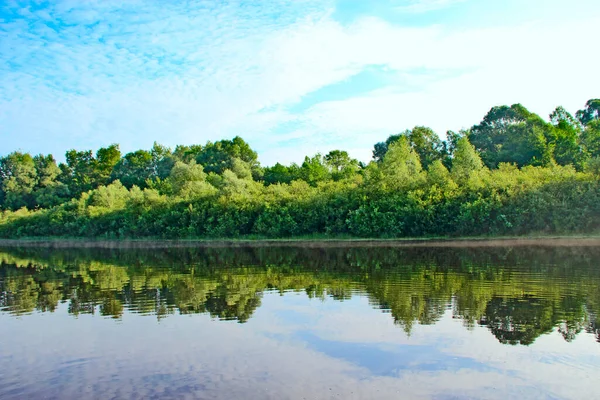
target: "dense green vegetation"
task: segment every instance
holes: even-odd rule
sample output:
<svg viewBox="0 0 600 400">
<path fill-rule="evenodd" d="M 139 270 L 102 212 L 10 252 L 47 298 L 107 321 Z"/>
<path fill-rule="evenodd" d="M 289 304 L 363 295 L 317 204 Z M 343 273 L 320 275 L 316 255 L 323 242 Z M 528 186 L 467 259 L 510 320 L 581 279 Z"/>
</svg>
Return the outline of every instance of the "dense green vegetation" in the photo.
<svg viewBox="0 0 600 400">
<path fill-rule="evenodd" d="M 156 144 L 149 150 L 140 150 L 122 155 L 117 144 L 94 152 L 69 150 L 64 163 L 58 164 L 53 156 L 13 152 L 0 159 L 0 237 L 58 236 L 85 237 L 197 237 L 216 238 L 254 235 L 258 237 L 286 237 L 318 234 L 323 235 L 369 237 L 441 236 L 448 235 L 518 235 L 530 233 L 587 233 L 600 232 L 600 99 L 594 99 L 573 116 L 559 106 L 547 121 L 520 105 L 493 107 L 480 123 L 465 131 L 447 133 L 445 142 L 428 127 L 415 127 L 374 145 L 373 160 L 367 165 L 359 162 L 340 149 L 306 158 L 301 165 L 261 167 L 255 151 L 241 138 L 172 149 Z"/>
<path fill-rule="evenodd" d="M 569 342 L 585 330 L 600 339 L 600 270 L 596 267 L 600 254 L 598 248 L 555 247 L 441 248 L 293 248 L 241 248 L 174 249 L 157 251 L 139 250 L 102 250 L 8 249 L 0 252 L 0 310 L 21 316 L 35 310 L 52 312 L 63 302 L 68 303 L 68 312 L 74 316 L 95 313 L 118 319 L 127 311 L 164 318 L 174 313 L 186 314 L 206 313 L 215 318 L 247 322 L 260 305 L 264 291 L 299 291 L 312 298 L 346 300 L 358 294 L 367 296 L 374 307 L 389 313 L 399 327 L 409 334 L 415 324 L 434 324 L 450 309 L 453 317 L 461 320 L 465 327 L 484 326 L 502 343 L 528 345 L 541 335 L 557 331 Z"/>
</svg>

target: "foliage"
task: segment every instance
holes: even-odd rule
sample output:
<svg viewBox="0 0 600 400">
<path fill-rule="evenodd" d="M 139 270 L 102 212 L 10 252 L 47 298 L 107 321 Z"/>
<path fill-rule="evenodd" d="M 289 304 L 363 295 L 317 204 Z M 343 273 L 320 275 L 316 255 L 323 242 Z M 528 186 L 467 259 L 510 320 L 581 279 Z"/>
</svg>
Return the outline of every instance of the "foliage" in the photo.
<svg viewBox="0 0 600 400">
<path fill-rule="evenodd" d="M 154 251 L 147 249 L 73 249 L 13 248 L 0 251 L 0 310 L 20 317 L 33 311 L 54 312 L 60 303 L 68 303 L 68 313 L 74 317 L 95 312 L 117 319 L 126 311 L 155 316 L 160 319 L 175 313 L 188 314 L 204 313 L 219 319 L 246 323 L 261 305 L 262 292 L 275 290 L 304 292 L 309 298 L 346 300 L 358 295 L 368 297 L 370 303 L 387 314 L 397 326 L 409 334 L 416 324 L 436 324 L 448 311 L 469 330 L 478 325 L 484 327 L 501 343 L 509 345 L 530 345 L 542 335 L 557 331 L 569 343 L 585 331 L 600 340 L 597 317 L 600 311 L 600 273 L 595 263 L 600 255 L 595 247 L 542 246 L 434 248 L 378 247 L 354 245 L 346 248 L 279 247 L 209 248 L 194 247 Z"/>
<path fill-rule="evenodd" d="M 600 231 L 600 122 L 597 115 L 597 100 L 592 100 L 574 117 L 561 107 L 557 107 L 547 122 L 521 105 L 493 107 L 479 124 L 468 131 L 448 132 L 444 142 L 429 128 L 418 126 L 375 145 L 373 161 L 364 166 L 342 149 L 305 157 L 302 164 L 259 166 L 256 152 L 240 137 L 201 145 L 179 145 L 173 150 L 157 143 L 149 150 L 137 150 L 121 156 L 119 145 L 113 144 L 96 152 L 68 150 L 65 162 L 58 165 L 52 155 L 35 155 L 15 151 L 0 159 L 0 237 L 44 236 L 127 237 L 200 237 L 213 238 L 258 235 L 262 237 L 283 237 L 307 235 L 331 235 L 373 237 L 478 235 L 518 235 L 530 233 L 594 233 Z"/>
<path fill-rule="evenodd" d="M 591 122 L 600 120 L 600 99 L 590 99 L 586 104 L 585 108 L 583 110 L 579 110 L 576 115 L 579 121 L 585 126 L 589 125 Z"/>
<path fill-rule="evenodd" d="M 452 164 L 452 176 L 454 180 L 460 184 L 464 184 L 468 183 L 470 179 L 476 176 L 484 169 L 483 162 L 473 146 L 469 141 L 468 137 L 460 138 L 457 143 Z"/>
<path fill-rule="evenodd" d="M 407 130 L 400 134 L 391 136 L 384 142 L 377 143 L 374 148 L 373 153 L 373 158 L 379 162 L 383 161 L 387 152 L 392 144 L 398 141 L 402 138 L 406 138 L 411 147 L 419 156 L 422 165 L 425 169 L 432 163 L 437 160 L 443 159 L 447 154 L 447 146 L 432 129 L 418 125 L 411 130 Z"/>
<path fill-rule="evenodd" d="M 393 142 L 389 147 L 382 162 L 381 169 L 383 176 L 382 182 L 385 188 L 392 191 L 405 190 L 417 187 L 423 179 L 421 160 L 416 152 L 410 145 L 409 141 L 406 137 L 402 137 L 397 141 Z"/>
</svg>

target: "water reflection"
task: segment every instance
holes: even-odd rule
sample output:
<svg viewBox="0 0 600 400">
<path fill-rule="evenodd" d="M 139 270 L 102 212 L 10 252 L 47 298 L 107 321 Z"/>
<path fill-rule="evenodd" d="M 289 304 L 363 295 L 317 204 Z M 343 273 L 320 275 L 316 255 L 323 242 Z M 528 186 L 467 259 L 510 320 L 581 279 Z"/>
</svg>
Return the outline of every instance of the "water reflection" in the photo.
<svg viewBox="0 0 600 400">
<path fill-rule="evenodd" d="M 595 335 L 600 343 L 600 271 L 597 267 L 600 256 L 600 249 L 564 247 L 464 248 L 267 248 L 254 248 L 145 250 L 101 250 L 5 249 L 0 252 L 0 310 L 13 316 L 23 316 L 33 312 L 54 312 L 61 303 L 68 303 L 68 313 L 75 317 L 85 314 L 98 314 L 117 319 L 122 318 L 125 311 L 164 318 L 174 314 L 208 314 L 215 319 L 234 320 L 243 323 L 249 321 L 260 306 L 264 293 L 296 291 L 304 293 L 310 298 L 330 298 L 344 302 L 358 295 L 367 297 L 372 306 L 390 314 L 397 326 L 410 334 L 416 324 L 433 325 L 448 311 L 468 329 L 484 325 L 502 344 L 529 345 L 542 335 L 558 330 L 568 343 L 582 333 Z"/>
</svg>

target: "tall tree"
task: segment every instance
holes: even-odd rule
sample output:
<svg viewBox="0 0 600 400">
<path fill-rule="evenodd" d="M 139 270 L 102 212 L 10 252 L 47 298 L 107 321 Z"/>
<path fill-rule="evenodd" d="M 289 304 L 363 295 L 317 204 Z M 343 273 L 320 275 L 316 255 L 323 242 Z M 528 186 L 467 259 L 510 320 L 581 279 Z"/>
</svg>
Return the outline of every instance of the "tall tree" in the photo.
<svg viewBox="0 0 600 400">
<path fill-rule="evenodd" d="M 173 152 L 173 156 L 176 160 L 181 161 L 185 163 L 190 163 L 193 159 L 195 162 L 197 158 L 201 153 L 203 149 L 203 146 L 198 144 L 199 145 L 177 145 Z"/>
<path fill-rule="evenodd" d="M 402 190 L 410 188 L 421 182 L 423 178 L 422 173 L 422 166 L 419 156 L 411 146 L 407 137 L 403 136 L 399 140 L 394 142 L 389 146 L 381 166 L 381 170 L 383 175 L 383 182 L 388 189 L 395 190 Z"/>
<path fill-rule="evenodd" d="M 71 195 L 67 185 L 58 180 L 61 171 L 52 155 L 45 156 L 40 154 L 34 157 L 34 162 L 37 175 L 37 182 L 34 193 L 34 202 L 36 207 L 47 208 L 60 204 L 70 199 Z"/>
<path fill-rule="evenodd" d="M 444 166 L 448 169 L 450 169 L 452 165 L 452 159 L 455 151 L 457 147 L 458 141 L 463 137 L 468 136 L 470 132 L 467 130 L 461 130 L 457 132 L 450 130 L 446 132 L 446 139 L 444 142 L 444 151 L 445 153 L 442 159 Z"/>
<path fill-rule="evenodd" d="M 446 154 L 446 147 L 444 143 L 432 129 L 422 126 L 416 126 L 411 130 L 407 130 L 399 134 L 389 136 L 387 140 L 376 144 L 373 151 L 373 157 L 375 161 L 381 162 L 384 158 L 391 144 L 397 142 L 401 137 L 406 137 L 410 145 L 416 152 L 419 156 L 422 166 L 426 169 L 433 161 L 443 159 Z"/>
<path fill-rule="evenodd" d="M 155 178 L 164 179 L 168 177 L 170 173 L 176 162 L 176 159 L 169 148 L 154 142 L 153 146 L 150 152 L 152 159 L 152 176 Z"/>
<path fill-rule="evenodd" d="M 391 135 L 387 138 L 385 142 L 379 142 L 374 145 L 373 156 L 373 160 L 379 163 L 383 161 L 391 144 L 396 142 L 402 137 L 406 135 L 402 134 L 397 134 Z"/>
<path fill-rule="evenodd" d="M 152 178 L 153 170 L 153 158 L 151 153 L 145 150 L 137 150 L 137 151 L 126 154 L 115 166 L 111 175 L 111 180 L 119 180 L 126 188 L 130 188 L 135 185 L 141 188 L 147 187 L 147 181 Z"/>
<path fill-rule="evenodd" d="M 312 157 L 306 156 L 304 161 L 300 168 L 299 174 L 301 179 L 313 186 L 315 186 L 320 182 L 330 179 L 330 174 L 329 170 L 325 164 L 324 157 L 319 153 Z"/>
<path fill-rule="evenodd" d="M 552 126 L 535 114 L 530 112 L 520 104 L 515 104 L 510 107 L 506 106 L 493 107 L 484 118 L 480 124 L 472 127 L 469 134 L 469 140 L 475 147 L 480 154 L 483 161 L 489 168 L 496 168 L 502 162 L 515 163 L 520 166 L 531 165 L 543 165 L 551 161 L 553 147 L 547 142 L 552 133 Z"/>
<path fill-rule="evenodd" d="M 451 173 L 453 179 L 460 184 L 464 184 L 469 181 L 469 179 L 483 169 L 484 167 L 483 163 L 474 146 L 469 141 L 468 137 L 463 137 L 458 141 L 454 154 Z"/>
<path fill-rule="evenodd" d="M 105 148 L 100 148 L 96 153 L 96 158 L 94 178 L 95 178 L 94 186 L 103 185 L 107 185 L 110 181 L 110 177 L 113 170 L 121 158 L 121 152 L 118 144 L 113 144 Z"/>
<path fill-rule="evenodd" d="M 215 193 L 216 189 L 206 182 L 206 176 L 201 165 L 197 165 L 194 160 L 188 164 L 178 161 L 177 161 L 171 171 L 169 179 L 172 185 L 173 190 L 175 194 L 185 198 L 196 198 Z"/>
<path fill-rule="evenodd" d="M 13 152 L 4 157 L 0 158 L 0 190 L 5 208 L 13 210 L 23 207 L 34 207 L 34 202 L 33 192 L 37 182 L 37 174 L 33 157 L 29 153 Z"/>
<path fill-rule="evenodd" d="M 324 159 L 325 165 L 329 168 L 332 178 L 336 181 L 354 176 L 359 168 L 359 164 L 357 160 L 350 157 L 346 151 L 337 150 L 333 150 L 326 154 Z"/>
<path fill-rule="evenodd" d="M 237 158 L 249 164 L 254 174 L 258 174 L 260 168 L 257 153 L 241 138 L 237 136 L 231 140 L 222 140 L 214 143 L 208 142 L 196 158 L 196 162 L 204 167 L 204 171 L 208 173 L 212 172 L 220 174 L 225 170 L 232 169 L 233 159 Z"/>
<path fill-rule="evenodd" d="M 586 104 L 585 108 L 577 112 L 576 115 L 580 122 L 585 126 L 589 124 L 594 121 L 600 120 L 600 99 L 590 99 Z"/>
<path fill-rule="evenodd" d="M 595 120 L 587 124 L 580 138 L 580 142 L 582 147 L 582 151 L 585 153 L 587 158 L 600 157 L 600 120 Z"/>
<path fill-rule="evenodd" d="M 264 175 L 263 179 L 265 184 L 268 185 L 279 183 L 289 183 L 294 180 L 299 179 L 300 175 L 300 168 L 297 164 L 293 163 L 289 166 L 287 166 L 277 163 L 273 166 L 264 168 Z"/>
<path fill-rule="evenodd" d="M 416 152 L 419 155 L 423 168 L 428 168 L 434 161 L 443 159 L 446 152 L 446 148 L 444 144 L 437 134 L 430 128 L 422 126 L 418 126 L 409 131 L 408 132 L 408 136 L 411 146 Z"/>
<path fill-rule="evenodd" d="M 45 155 L 40 154 L 34 157 L 33 156 L 34 165 L 36 170 L 37 178 L 37 188 L 46 187 L 51 185 L 55 183 L 61 171 L 52 155 Z"/>
<path fill-rule="evenodd" d="M 456 186 L 451 177 L 450 173 L 441 160 L 435 160 L 429 167 L 427 174 L 427 181 L 430 186 L 440 188 L 443 190 L 449 190 L 455 188 Z"/>
<path fill-rule="evenodd" d="M 582 127 L 579 121 L 569 113 L 562 107 L 557 107 L 550 116 L 550 120 L 554 128 L 549 142 L 553 147 L 553 155 L 556 162 L 560 165 L 573 165 L 580 169 L 583 167 L 584 157 L 579 141 L 580 136 L 582 132 Z"/>
<path fill-rule="evenodd" d="M 70 192 L 73 197 L 78 197 L 81 193 L 86 192 L 94 188 L 96 160 L 93 155 L 92 150 L 82 151 L 78 151 L 73 149 L 66 152 L 66 164 L 60 164 L 61 172 L 60 180 L 68 186 Z"/>
</svg>

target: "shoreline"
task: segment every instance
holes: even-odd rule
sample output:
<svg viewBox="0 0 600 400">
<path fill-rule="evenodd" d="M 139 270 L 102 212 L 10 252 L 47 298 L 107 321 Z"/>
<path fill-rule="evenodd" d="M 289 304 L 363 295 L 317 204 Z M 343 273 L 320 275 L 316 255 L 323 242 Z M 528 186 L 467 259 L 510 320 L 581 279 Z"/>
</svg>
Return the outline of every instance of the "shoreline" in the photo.
<svg viewBox="0 0 600 400">
<path fill-rule="evenodd" d="M 497 247 L 522 246 L 589 247 L 600 246 L 600 236 L 530 236 L 526 237 L 470 237 L 448 238 L 367 239 L 355 238 L 300 238 L 278 239 L 100 239 L 78 238 L 36 238 L 0 239 L 0 247 L 84 248 L 113 249 L 157 249 L 180 248 L 208 248 L 215 247 L 219 248 L 236 247 L 295 247 L 318 248 L 369 247 Z"/>
</svg>

